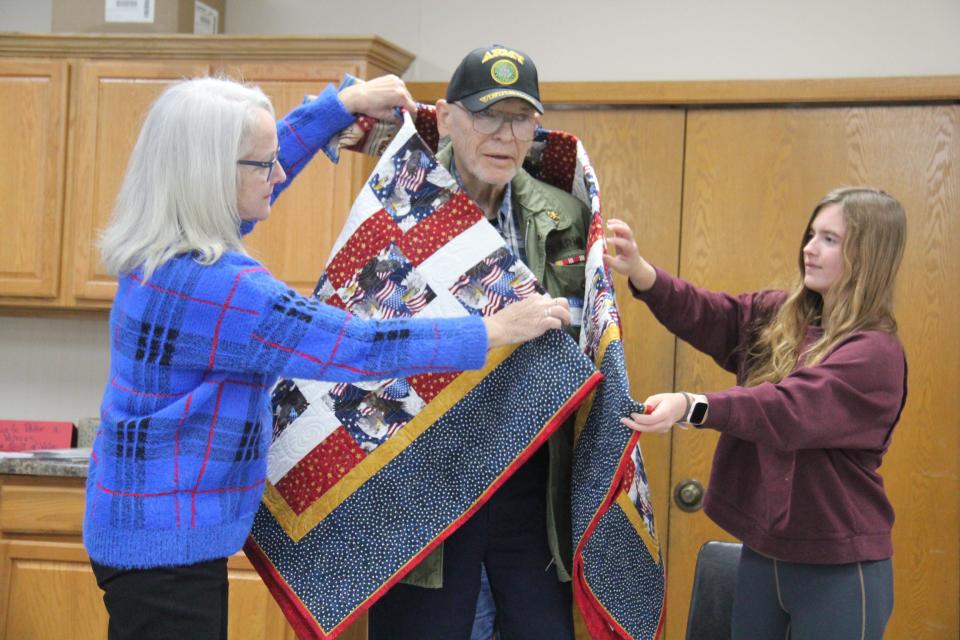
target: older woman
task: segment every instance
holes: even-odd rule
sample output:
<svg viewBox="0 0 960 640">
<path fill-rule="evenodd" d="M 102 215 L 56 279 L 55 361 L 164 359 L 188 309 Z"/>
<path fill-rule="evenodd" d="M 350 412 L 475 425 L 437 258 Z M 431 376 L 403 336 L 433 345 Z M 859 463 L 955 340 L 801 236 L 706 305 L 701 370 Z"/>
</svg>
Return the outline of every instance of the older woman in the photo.
<svg viewBox="0 0 960 640">
<path fill-rule="evenodd" d="M 410 101 L 397 78 L 374 80 L 339 97 L 330 89 L 276 125 L 270 100 L 258 89 L 222 79 L 204 78 L 180 82 L 167 89 L 151 108 L 130 159 L 111 222 L 101 241 L 102 260 L 120 281 L 111 314 L 111 370 L 102 405 L 102 424 L 93 451 L 88 478 L 84 538 L 110 617 L 109 638 L 226 638 L 227 602 L 226 558 L 241 549 L 263 492 L 271 424 L 269 390 L 279 376 L 345 381 L 388 378 L 482 367 L 489 347 L 528 340 L 570 321 L 566 300 L 534 296 L 489 318 L 365 321 L 298 295 L 245 252 L 241 235 L 269 216 L 271 203 L 288 180 L 289 167 L 297 166 L 353 119 L 349 106 L 379 115 Z"/>
</svg>

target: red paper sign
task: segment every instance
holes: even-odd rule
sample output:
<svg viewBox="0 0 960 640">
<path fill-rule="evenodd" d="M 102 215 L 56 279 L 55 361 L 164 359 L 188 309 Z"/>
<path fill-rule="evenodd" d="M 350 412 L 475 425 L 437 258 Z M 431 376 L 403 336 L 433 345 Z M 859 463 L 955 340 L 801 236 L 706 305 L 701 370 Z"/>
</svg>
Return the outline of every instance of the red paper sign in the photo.
<svg viewBox="0 0 960 640">
<path fill-rule="evenodd" d="M 16 420 L 0 420 L 0 451 L 29 451 L 39 449 L 68 448 L 72 446 L 74 437 L 74 425 L 69 422 L 36 421 Z"/>
</svg>

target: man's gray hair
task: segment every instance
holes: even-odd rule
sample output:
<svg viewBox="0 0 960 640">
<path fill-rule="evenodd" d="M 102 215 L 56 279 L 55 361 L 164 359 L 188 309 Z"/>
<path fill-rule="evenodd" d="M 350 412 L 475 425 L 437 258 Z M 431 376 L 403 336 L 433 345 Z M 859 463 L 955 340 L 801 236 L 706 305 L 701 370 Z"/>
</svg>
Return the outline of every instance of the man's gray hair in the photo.
<svg viewBox="0 0 960 640">
<path fill-rule="evenodd" d="M 102 261 L 112 275 L 143 266 L 145 281 L 162 264 L 179 253 L 196 252 L 198 262 L 212 264 L 227 250 L 245 252 L 241 241 L 239 212 L 237 208 L 238 160 L 248 151 L 256 111 L 261 108 L 275 116 L 271 102 L 258 87 L 243 85 L 227 79 L 204 77 L 177 82 L 166 90 L 152 105 L 129 160 L 110 223 L 100 236 L 99 245 Z"/>
</svg>

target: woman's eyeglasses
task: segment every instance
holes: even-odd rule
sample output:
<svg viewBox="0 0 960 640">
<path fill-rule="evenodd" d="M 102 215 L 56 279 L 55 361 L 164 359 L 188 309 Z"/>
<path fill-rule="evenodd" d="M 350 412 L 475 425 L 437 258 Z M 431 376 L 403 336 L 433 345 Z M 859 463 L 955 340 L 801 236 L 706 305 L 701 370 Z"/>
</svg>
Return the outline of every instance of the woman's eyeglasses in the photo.
<svg viewBox="0 0 960 640">
<path fill-rule="evenodd" d="M 278 157 L 276 156 L 271 160 L 267 161 L 245 160 L 237 160 L 238 165 L 250 166 L 267 169 L 266 177 L 266 181 L 269 181 L 272 175 L 274 168 L 278 162 Z"/>
</svg>

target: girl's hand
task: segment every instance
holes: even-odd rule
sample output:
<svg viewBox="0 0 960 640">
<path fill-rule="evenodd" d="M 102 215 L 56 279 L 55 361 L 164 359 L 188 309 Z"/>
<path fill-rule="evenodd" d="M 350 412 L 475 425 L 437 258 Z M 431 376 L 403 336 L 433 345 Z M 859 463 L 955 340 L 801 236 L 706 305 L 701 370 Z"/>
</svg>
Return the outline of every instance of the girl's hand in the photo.
<svg viewBox="0 0 960 640">
<path fill-rule="evenodd" d="M 617 272 L 627 276 L 638 291 L 646 291 L 652 287 L 656 279 L 656 272 L 650 264 L 640 256 L 631 228 L 623 221 L 616 219 L 609 219 L 607 223 L 607 229 L 614 234 L 606 238 L 608 244 L 616 250 L 615 254 L 604 254 L 604 261 L 607 266 Z"/>
<path fill-rule="evenodd" d="M 687 401 L 683 393 L 663 393 L 648 397 L 643 404 L 650 413 L 632 413 L 627 417 L 620 418 L 621 423 L 636 431 L 647 433 L 667 433 L 673 425 L 684 418 L 687 407 Z"/>
</svg>

